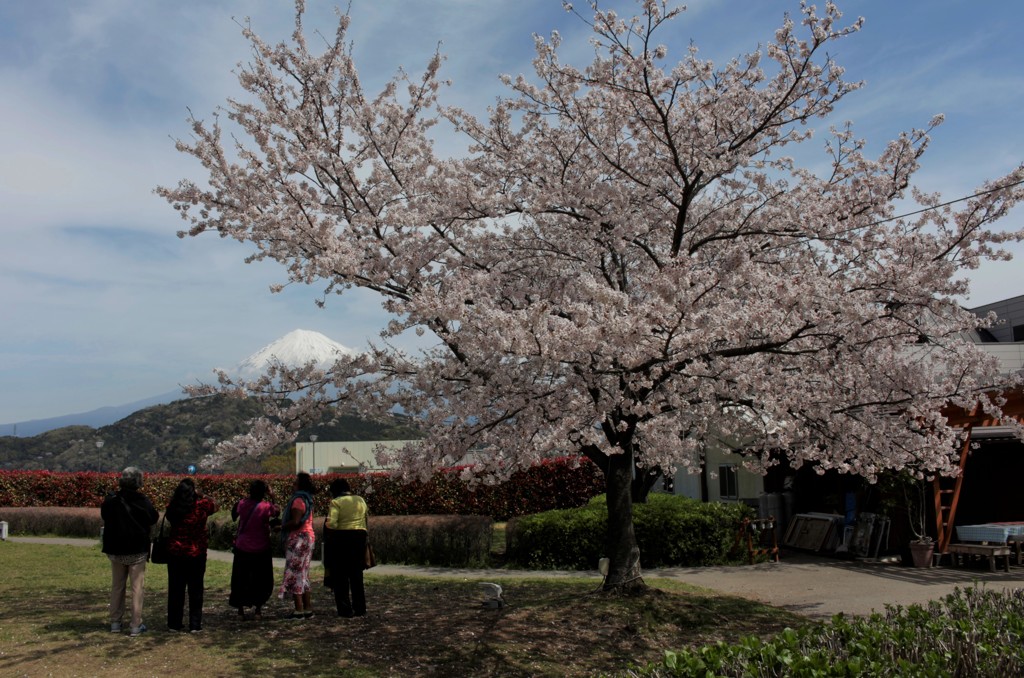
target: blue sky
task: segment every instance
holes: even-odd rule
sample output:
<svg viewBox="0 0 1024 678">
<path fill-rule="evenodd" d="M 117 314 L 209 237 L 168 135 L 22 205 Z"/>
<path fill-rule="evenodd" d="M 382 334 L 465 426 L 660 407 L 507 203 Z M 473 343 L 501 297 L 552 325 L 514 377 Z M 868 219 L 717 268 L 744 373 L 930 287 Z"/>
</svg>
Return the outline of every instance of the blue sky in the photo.
<svg viewBox="0 0 1024 678">
<path fill-rule="evenodd" d="M 186 177 L 201 178 L 197 164 L 174 150 L 172 137 L 186 136 L 188 108 L 202 118 L 239 89 L 231 70 L 249 54 L 237 22 L 248 16 L 257 32 L 274 43 L 290 34 L 293 8 L 288 0 L 186 0 L 156 3 L 133 0 L 4 0 L 0 8 L 0 423 L 55 416 L 138 400 L 210 377 L 212 367 L 227 367 L 295 328 L 316 330 L 354 349 L 375 338 L 386 321 L 372 296 L 361 293 L 331 300 L 323 311 L 314 305 L 319 288 L 292 288 L 273 296 L 267 288 L 284 278 L 272 264 L 244 265 L 245 247 L 213 237 L 180 240 L 174 235 L 184 222 L 151 189 Z M 848 98 L 831 123 L 850 120 L 875 151 L 902 130 L 925 125 L 936 112 L 947 115 L 917 178 L 921 187 L 954 198 L 970 194 L 982 181 L 1003 175 L 1024 160 L 1024 42 L 1019 39 L 1024 3 L 1008 0 L 980 4 L 963 0 L 854 0 L 839 3 L 847 18 L 866 17 L 864 30 L 831 50 L 852 79 L 865 79 L 867 87 Z M 588 61 L 587 28 L 554 0 L 519 0 L 514 4 L 477 0 L 352 0 L 352 36 L 363 79 L 372 88 L 401 66 L 417 74 L 437 47 L 448 57 L 442 74 L 453 82 L 444 100 L 480 113 L 502 90 L 497 74 L 529 72 L 533 34 L 558 30 L 579 66 Z M 784 11 L 799 12 L 799 3 L 780 0 L 697 0 L 662 38 L 677 55 L 693 39 L 705 57 L 723 62 L 770 39 Z M 1019 261 L 987 264 L 974 274 L 970 306 L 1024 293 Z M 307 28 L 334 33 L 333 3 L 308 0 Z M 601 4 L 632 14 L 633 2 L 614 0 Z M 1003 226 L 1019 225 L 1024 216 L 1019 209 Z"/>
</svg>

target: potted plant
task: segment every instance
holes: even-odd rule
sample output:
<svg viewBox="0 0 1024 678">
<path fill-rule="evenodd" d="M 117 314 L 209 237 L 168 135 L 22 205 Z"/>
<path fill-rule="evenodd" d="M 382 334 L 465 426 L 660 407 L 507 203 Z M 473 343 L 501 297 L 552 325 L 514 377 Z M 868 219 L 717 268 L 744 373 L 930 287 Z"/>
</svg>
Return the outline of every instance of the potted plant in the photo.
<svg viewBox="0 0 1024 678">
<path fill-rule="evenodd" d="M 909 551 L 914 567 L 931 567 L 933 562 L 934 542 L 927 529 L 928 519 L 929 482 L 910 469 L 905 469 L 884 476 L 882 486 L 889 499 L 885 503 L 889 509 L 897 509 L 892 513 L 905 513 L 910 531 Z"/>
<path fill-rule="evenodd" d="M 927 533 L 927 502 L 929 495 L 927 481 L 922 478 L 911 477 L 908 473 L 902 487 L 911 531 L 913 537 L 910 542 L 910 548 L 911 556 L 914 567 L 931 567 L 933 562 L 934 545 L 933 540 Z"/>
</svg>

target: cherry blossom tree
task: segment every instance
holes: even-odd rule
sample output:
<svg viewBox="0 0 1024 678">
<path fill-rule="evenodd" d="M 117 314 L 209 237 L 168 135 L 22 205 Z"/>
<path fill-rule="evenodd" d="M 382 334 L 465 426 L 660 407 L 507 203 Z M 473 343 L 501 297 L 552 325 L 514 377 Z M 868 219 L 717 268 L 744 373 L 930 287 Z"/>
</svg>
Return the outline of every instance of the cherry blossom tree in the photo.
<svg viewBox="0 0 1024 678">
<path fill-rule="evenodd" d="M 322 53 L 309 51 L 300 0 L 291 42 L 271 46 L 245 27 L 253 54 L 238 76 L 247 98 L 230 101 L 211 121 L 192 119 L 192 137 L 177 146 L 203 163 L 204 181 L 157 189 L 189 223 L 188 235 L 214 232 L 255 246 L 249 261 L 271 259 L 286 267 L 288 282 L 322 283 L 327 297 L 356 287 L 375 291 L 392 320 L 373 350 L 324 370 L 282 368 L 258 382 L 208 387 L 268 395 L 276 419 L 219 453 L 251 453 L 285 439 L 324 407 L 343 402 L 377 415 L 398 407 L 421 416 L 427 439 L 393 459 L 410 476 L 455 463 L 471 451 L 477 476 L 489 482 L 553 454 L 580 453 L 601 467 L 607 481 L 609 588 L 641 585 L 632 508 L 660 474 L 701 467 L 708 440 L 725 436 L 745 440 L 751 467 L 763 470 L 780 460 L 873 477 L 883 469 L 910 468 L 921 474 L 951 473 L 956 432 L 940 413 L 943 405 L 981 406 L 998 415 L 999 401 L 985 390 L 1001 383 L 997 365 L 963 338 L 981 322 L 956 303 L 969 289 L 964 273 L 986 258 L 1006 258 L 1001 244 L 1024 236 L 991 226 L 1022 198 L 1023 168 L 979 188 L 977 197 L 951 205 L 911 183 L 937 119 L 892 141 L 874 158 L 849 126 L 829 130 L 822 162 L 809 169 L 784 153 L 813 138 L 811 122 L 829 115 L 838 101 L 859 88 L 826 53 L 827 46 L 858 31 L 831 2 L 786 17 L 768 44 L 721 66 L 702 59 L 693 45 L 674 58 L 658 38 L 681 12 L 655 0 L 642 0 L 633 19 L 593 6 L 583 19 L 592 27 L 596 56 L 584 69 L 560 61 L 560 36 L 537 37 L 532 76 L 504 77 L 509 93 L 482 118 L 441 104 L 440 55 L 417 78 L 401 71 L 375 96 L 364 91 L 346 41 L 347 15 Z M 440 123 L 466 139 L 466 152 L 458 157 L 437 157 L 433 141 Z M 432 349 L 400 351 L 392 340 L 406 331 L 428 335 Z M 227 142 L 221 116 L 232 129 Z"/>
</svg>

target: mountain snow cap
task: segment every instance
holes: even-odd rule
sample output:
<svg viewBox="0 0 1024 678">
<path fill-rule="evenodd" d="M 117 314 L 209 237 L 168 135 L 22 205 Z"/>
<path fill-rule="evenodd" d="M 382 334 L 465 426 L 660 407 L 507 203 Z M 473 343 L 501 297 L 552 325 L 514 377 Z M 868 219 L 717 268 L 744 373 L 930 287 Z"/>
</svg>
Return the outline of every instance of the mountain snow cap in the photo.
<svg viewBox="0 0 1024 678">
<path fill-rule="evenodd" d="M 357 355 L 356 351 L 332 340 L 319 332 L 297 329 L 289 333 L 257 351 L 239 363 L 235 371 L 240 376 L 247 378 L 254 378 L 263 374 L 271 363 L 277 363 L 292 367 L 299 367 L 311 361 L 322 367 L 329 367 L 340 357 Z"/>
</svg>

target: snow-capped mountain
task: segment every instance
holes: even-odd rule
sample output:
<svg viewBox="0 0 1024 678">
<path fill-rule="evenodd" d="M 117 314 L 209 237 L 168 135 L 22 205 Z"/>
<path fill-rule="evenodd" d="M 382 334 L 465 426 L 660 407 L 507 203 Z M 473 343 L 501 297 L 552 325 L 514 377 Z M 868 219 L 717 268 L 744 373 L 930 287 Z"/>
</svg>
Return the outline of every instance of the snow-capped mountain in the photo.
<svg viewBox="0 0 1024 678">
<path fill-rule="evenodd" d="M 323 367 L 333 364 L 339 356 L 356 355 L 358 352 L 330 339 L 321 333 L 299 329 L 289 333 L 254 353 L 239 363 L 235 370 L 228 370 L 233 376 L 245 379 L 255 379 L 262 375 L 268 365 L 273 361 L 292 367 L 298 367 L 312 361 Z M 86 412 L 30 421 L 15 422 L 0 425 L 0 436 L 30 437 L 58 428 L 74 425 L 86 425 L 95 428 L 112 424 L 143 408 L 157 404 L 164 404 L 188 397 L 180 390 L 175 390 L 161 395 L 123 405 L 104 407 Z"/>
<path fill-rule="evenodd" d="M 291 367 L 299 367 L 313 360 L 318 366 L 327 367 L 343 356 L 354 356 L 357 352 L 315 331 L 296 329 L 257 351 L 239 363 L 233 372 L 244 378 L 256 378 L 265 372 L 267 367 L 273 363 L 281 364 Z"/>
</svg>

